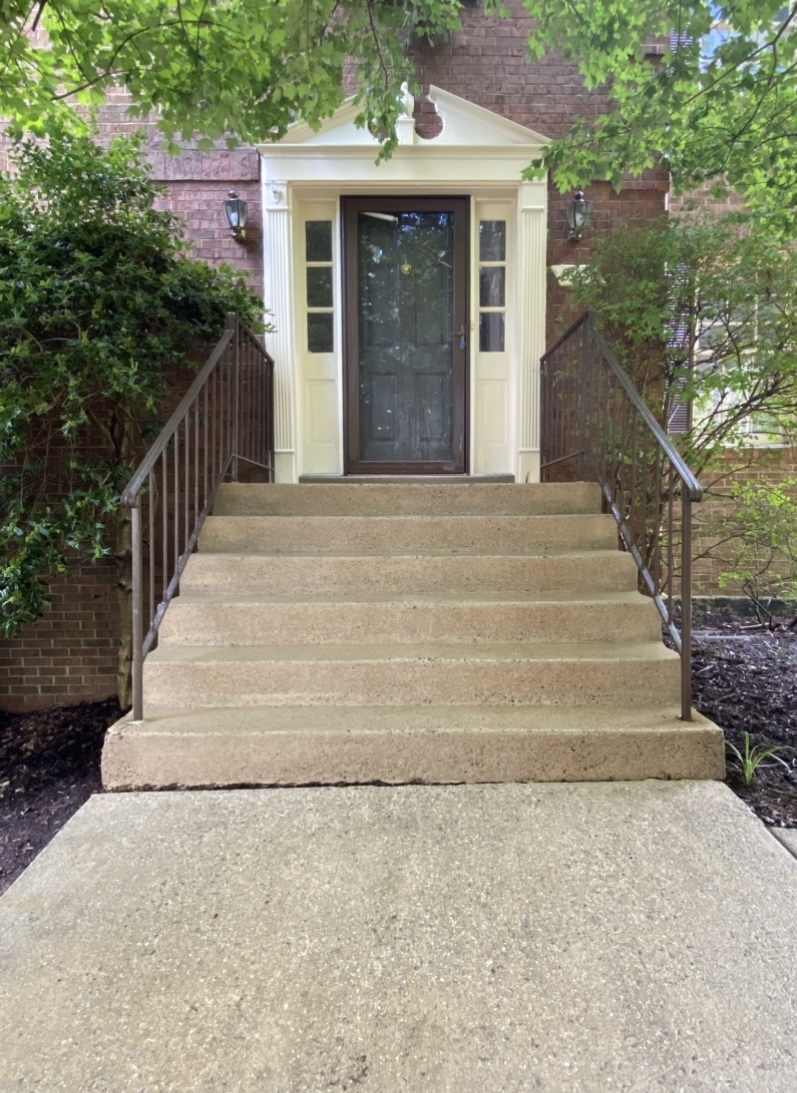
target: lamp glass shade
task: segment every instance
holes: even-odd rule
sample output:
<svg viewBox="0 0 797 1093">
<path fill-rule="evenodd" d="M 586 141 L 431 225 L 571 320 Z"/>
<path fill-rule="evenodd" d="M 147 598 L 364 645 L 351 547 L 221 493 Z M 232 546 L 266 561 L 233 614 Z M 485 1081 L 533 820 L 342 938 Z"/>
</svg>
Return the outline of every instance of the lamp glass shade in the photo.
<svg viewBox="0 0 797 1093">
<path fill-rule="evenodd" d="M 241 231 L 245 226 L 247 218 L 247 203 L 238 197 L 236 191 L 230 191 L 230 196 L 224 203 L 226 217 L 231 230 L 234 231 Z"/>
<path fill-rule="evenodd" d="M 567 203 L 566 210 L 568 224 L 573 235 L 580 235 L 589 222 L 590 214 L 590 203 L 585 197 L 583 190 L 579 189 L 575 192 L 573 199 Z"/>
</svg>

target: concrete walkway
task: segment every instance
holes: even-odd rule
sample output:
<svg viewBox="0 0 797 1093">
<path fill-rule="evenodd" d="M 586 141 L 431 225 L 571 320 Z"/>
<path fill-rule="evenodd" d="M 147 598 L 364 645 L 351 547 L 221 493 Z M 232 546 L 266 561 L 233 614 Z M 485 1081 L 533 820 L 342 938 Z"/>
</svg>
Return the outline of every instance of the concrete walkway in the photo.
<svg viewBox="0 0 797 1093">
<path fill-rule="evenodd" d="M 109 795 L 91 800 L 0 901 L 0 1090 L 42 1093 L 286 1093 L 430 1091 L 436 1093 L 514 1093 L 518 1091 L 736 1091 L 794 1093 L 797 1084 L 797 861 L 723 785 L 712 783 L 647 783 L 374 787 Z"/>
</svg>

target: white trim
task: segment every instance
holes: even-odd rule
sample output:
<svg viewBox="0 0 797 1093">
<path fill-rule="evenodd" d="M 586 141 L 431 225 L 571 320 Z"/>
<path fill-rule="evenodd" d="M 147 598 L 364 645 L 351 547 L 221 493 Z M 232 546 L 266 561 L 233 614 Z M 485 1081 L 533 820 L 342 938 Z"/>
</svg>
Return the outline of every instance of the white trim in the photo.
<svg viewBox="0 0 797 1093">
<path fill-rule="evenodd" d="M 568 264 L 555 264 L 550 266 L 551 271 L 554 275 L 561 286 L 569 286 L 572 282 L 574 271 L 579 268 L 579 263 L 572 263 Z"/>
</svg>

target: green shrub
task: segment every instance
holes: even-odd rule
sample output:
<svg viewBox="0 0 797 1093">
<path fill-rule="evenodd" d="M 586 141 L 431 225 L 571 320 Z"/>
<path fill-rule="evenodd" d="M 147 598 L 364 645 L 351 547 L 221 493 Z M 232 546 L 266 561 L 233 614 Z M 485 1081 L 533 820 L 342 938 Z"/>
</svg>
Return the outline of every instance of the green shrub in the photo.
<svg viewBox="0 0 797 1093">
<path fill-rule="evenodd" d="M 22 141 L 14 150 L 15 171 L 0 179 L 0 466 L 0 601 L 3 635 L 13 638 L 23 624 L 39 619 L 48 606 L 48 580 L 66 571 L 70 560 L 97 559 L 118 553 L 119 494 L 149 438 L 157 432 L 164 404 L 174 392 L 169 383 L 192 367 L 186 355 L 199 343 L 215 342 L 223 331 L 227 311 L 236 311 L 255 325 L 262 316 L 262 302 L 232 269 L 213 269 L 187 257 L 176 217 L 154 207 L 160 192 L 149 176 L 139 139 L 119 138 L 104 150 L 87 136 L 60 134 L 43 144 Z"/>
</svg>

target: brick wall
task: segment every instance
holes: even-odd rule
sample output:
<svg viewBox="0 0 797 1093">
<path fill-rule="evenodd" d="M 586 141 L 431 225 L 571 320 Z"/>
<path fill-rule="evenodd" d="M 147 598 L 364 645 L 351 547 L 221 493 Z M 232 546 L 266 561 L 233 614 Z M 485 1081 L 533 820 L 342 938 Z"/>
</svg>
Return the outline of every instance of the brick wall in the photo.
<svg viewBox="0 0 797 1093">
<path fill-rule="evenodd" d="M 130 118 L 128 113 L 129 97 L 123 90 L 110 93 L 109 102 L 98 113 L 98 131 L 100 141 L 110 140 L 113 136 L 124 133 L 131 134 L 144 130 L 147 135 L 148 157 L 153 167 L 153 177 L 165 192 L 159 207 L 173 211 L 182 220 L 184 237 L 189 244 L 191 255 L 212 265 L 227 263 L 249 278 L 253 285 L 262 292 L 262 221 L 259 154 L 253 148 L 245 147 L 229 150 L 225 146 L 206 153 L 188 145 L 180 155 L 173 156 L 164 151 L 162 139 L 151 121 Z M 223 204 L 232 188 L 248 203 L 246 239 L 242 244 L 234 240 L 227 224 Z M 0 172 L 9 168 L 8 143 L 0 137 Z"/>
<path fill-rule="evenodd" d="M 566 206 L 569 196 L 561 196 L 554 186 L 549 187 L 548 266 L 577 264 L 589 261 L 594 241 L 610 236 L 621 224 L 637 222 L 641 225 L 664 215 L 668 181 L 662 172 L 646 172 L 642 179 L 628 180 L 619 193 L 606 182 L 593 183 L 585 189 L 591 203 L 591 224 L 580 241 L 568 241 L 569 228 L 566 217 Z M 548 279 L 548 297 L 546 321 L 546 346 L 551 346 L 580 314 L 567 287 L 560 284 L 549 268 Z"/>
<path fill-rule="evenodd" d="M 714 197 L 709 186 L 699 190 L 671 196 L 670 201 L 670 212 L 676 216 L 684 216 L 698 213 L 708 210 L 715 214 L 724 214 L 744 208 L 744 200 L 739 194 L 731 193 L 722 198 Z"/>
<path fill-rule="evenodd" d="M 509 19 L 485 15 L 481 4 L 462 9 L 462 29 L 445 41 L 420 44 L 416 51 L 419 79 L 424 89 L 433 83 L 507 118 L 554 138 L 565 134 L 575 116 L 596 117 L 606 102 L 601 92 L 586 92 L 575 64 L 554 53 L 532 64 L 527 57 L 527 38 L 533 24 L 520 0 L 508 0 Z M 183 218 L 186 239 L 193 244 L 193 255 L 212 264 L 226 262 L 250 276 L 255 286 L 262 286 L 262 222 L 259 157 L 255 149 L 244 147 L 230 151 L 223 147 L 204 154 L 188 144 L 177 158 L 166 154 L 153 120 L 132 119 L 127 113 L 131 97 L 123 90 L 116 90 L 99 113 L 99 135 L 106 140 L 117 133 L 146 129 L 155 178 L 165 187 L 164 204 Z M 564 264 L 587 260 L 592 240 L 609 233 L 617 222 L 662 215 L 669 182 L 666 171 L 649 171 L 641 179 L 629 180 L 618 194 L 605 183 L 582 182 L 593 207 L 593 224 L 581 243 L 569 243 L 564 207 L 569 197 L 550 188 L 548 264 Z M 223 201 L 232 187 L 249 203 L 248 238 L 243 245 L 232 240 L 224 218 Z M 549 340 L 563 326 L 568 314 L 566 293 L 552 286 L 548 319 Z M 419 132 L 428 137 L 434 136 L 440 123 L 430 102 L 420 99 L 416 116 Z M 650 41 L 650 53 L 660 52 L 661 43 Z M 348 77 L 349 91 L 355 90 L 351 72 Z M 0 167 L 5 152 L 0 144 Z"/>
<path fill-rule="evenodd" d="M 116 692 L 118 633 L 116 570 L 113 562 L 73 567 L 67 575 L 51 581 L 52 607 L 39 622 L 25 627 L 16 640 L 0 640 L 0 709 L 19 711 L 108 697 Z M 220 149 L 207 154 L 188 147 L 179 157 L 166 154 L 152 124 L 148 124 L 150 157 L 155 179 L 163 186 L 164 194 L 160 206 L 174 211 L 183 221 L 185 238 L 192 246 L 191 255 L 212 265 L 226 262 L 242 272 L 262 291 L 262 227 L 259 154 L 252 148 Z M 100 112 L 100 139 L 109 139 L 118 132 L 134 132 L 142 127 L 141 120 L 131 120 L 127 114 L 128 96 L 120 91 L 112 94 L 108 105 Z M 248 202 L 247 239 L 243 245 L 232 239 L 222 205 L 231 188 Z M 0 144 L 0 168 L 7 168 L 7 148 Z"/>
<path fill-rule="evenodd" d="M 246 275 L 254 286 L 262 293 L 262 207 L 260 181 L 260 157 L 254 149 L 244 148 L 207 153 L 191 152 L 175 157 L 155 148 L 151 155 L 154 177 L 164 188 L 165 192 L 161 207 L 170 209 L 183 220 L 185 239 L 192 244 L 191 256 L 213 265 L 227 263 Z M 247 202 L 248 210 L 245 241 L 239 243 L 233 238 L 226 221 L 223 204 L 231 189 Z"/>
<path fill-rule="evenodd" d="M 38 622 L 24 626 L 18 636 L 11 640 L 0 638 L 0 709 L 18 712 L 87 700 L 103 699 L 115 694 L 119 639 L 119 617 L 116 564 L 112 560 L 81 564 L 74 559 L 69 564 L 67 573 L 49 582 L 51 607 Z M 169 388 L 163 403 L 164 420 L 169 416 L 194 379 L 194 373 L 187 370 L 169 375 Z M 50 438 L 47 444 L 52 467 L 67 457 L 67 447 L 64 441 Z M 103 441 L 94 433 L 80 445 L 81 453 L 95 451 L 99 458 L 109 457 Z M 198 366 L 206 360 L 211 347 L 203 345 L 190 355 Z M 58 497 L 60 476 L 54 472 L 48 496 Z M 156 524 L 156 556 L 160 558 L 160 526 Z M 143 457 L 146 444 L 138 454 Z"/>
<path fill-rule="evenodd" d="M 15 641 L 0 640 L 0 708 L 13 711 L 33 710 L 53 705 L 108 697 L 116 693 L 116 674 L 118 621 L 115 564 L 109 563 L 71 567 L 68 574 L 53 581 L 51 585 L 53 606 L 39 622 L 23 628 L 22 634 Z"/>
<path fill-rule="evenodd" d="M 512 18 L 505 19 L 486 15 L 480 6 L 462 10 L 462 30 L 451 35 L 449 42 L 421 43 L 416 54 L 419 64 L 419 80 L 423 86 L 434 84 L 503 116 L 551 137 L 563 135 L 577 114 L 595 118 L 602 106 L 602 96 L 586 92 L 575 65 L 554 53 L 532 64 L 528 59 L 527 40 L 533 24 L 525 11 L 522 0 L 508 0 L 507 6 Z"/>
</svg>

